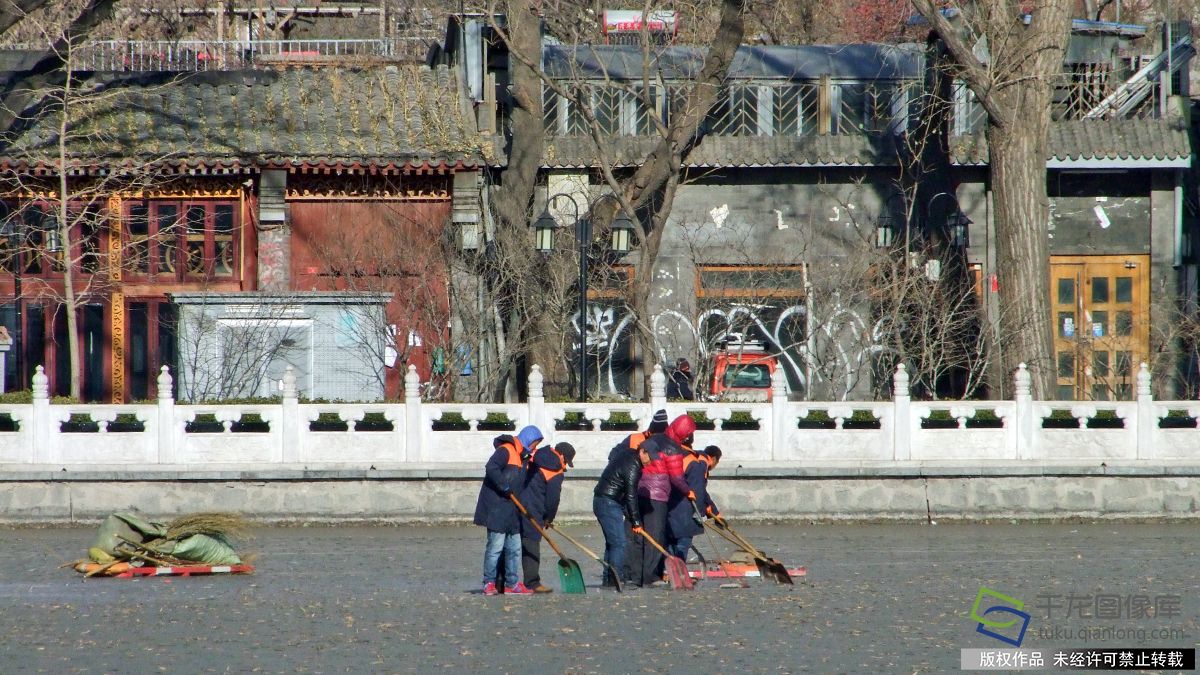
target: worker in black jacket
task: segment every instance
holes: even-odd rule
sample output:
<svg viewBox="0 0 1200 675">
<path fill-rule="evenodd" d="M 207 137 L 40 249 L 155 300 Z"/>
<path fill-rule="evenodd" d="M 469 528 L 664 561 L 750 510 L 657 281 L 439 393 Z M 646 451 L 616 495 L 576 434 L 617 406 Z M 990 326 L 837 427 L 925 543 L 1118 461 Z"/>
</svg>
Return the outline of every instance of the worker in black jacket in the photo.
<svg viewBox="0 0 1200 675">
<path fill-rule="evenodd" d="M 538 448 L 533 454 L 526 479 L 519 498 L 531 517 L 543 528 L 550 526 L 557 514 L 566 467 L 572 467 L 576 451 L 571 444 L 563 442 L 556 445 Z M 535 593 L 548 593 L 553 590 L 541 583 L 540 574 L 540 552 L 541 534 L 527 518 L 521 521 L 522 566 L 525 586 Z"/>
<path fill-rule="evenodd" d="M 611 577 L 611 570 L 624 570 L 625 554 L 628 543 L 625 525 L 627 519 L 634 533 L 640 535 L 642 528 L 638 503 L 637 490 L 643 467 L 651 461 L 645 449 L 639 449 L 638 454 L 628 453 L 618 454 L 605 468 L 594 491 L 593 510 L 605 536 L 605 559 L 609 564 L 605 568 L 602 586 L 614 587 L 617 581 Z"/>
<path fill-rule="evenodd" d="M 643 432 L 636 432 L 628 436 L 611 449 L 608 459 L 611 463 L 620 453 L 631 453 L 635 454 L 640 445 L 648 439 L 655 435 L 665 433 L 668 428 L 668 416 L 665 409 L 660 409 L 655 412 L 647 430 Z"/>
</svg>

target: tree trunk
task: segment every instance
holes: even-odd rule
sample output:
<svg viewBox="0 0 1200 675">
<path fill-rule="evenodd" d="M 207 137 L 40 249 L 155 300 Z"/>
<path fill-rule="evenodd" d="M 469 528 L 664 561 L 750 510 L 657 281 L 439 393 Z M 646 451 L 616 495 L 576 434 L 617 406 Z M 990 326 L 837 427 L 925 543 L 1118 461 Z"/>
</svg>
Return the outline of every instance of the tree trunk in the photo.
<svg viewBox="0 0 1200 675">
<path fill-rule="evenodd" d="M 59 193 L 57 206 L 58 214 L 59 244 L 63 261 L 63 282 L 64 286 L 63 307 L 66 315 L 68 354 L 70 370 L 70 397 L 74 400 L 81 400 L 81 382 L 80 343 L 78 329 L 75 278 L 76 261 L 72 254 L 73 250 L 71 234 L 70 205 L 70 196 L 67 172 L 67 135 L 74 104 L 72 100 L 73 92 L 72 84 L 73 70 L 71 60 L 68 56 L 65 72 L 66 76 L 62 96 L 58 135 L 58 163 Z"/>
<path fill-rule="evenodd" d="M 509 59 L 511 82 L 510 138 L 502 184 L 495 191 L 495 203 L 502 227 L 527 227 L 530 219 L 530 209 L 545 143 L 542 115 L 541 77 L 530 64 L 541 64 L 541 40 L 539 19 L 532 11 L 529 0 L 509 0 L 506 5 L 508 49 L 522 57 Z"/>
<path fill-rule="evenodd" d="M 1012 131 L 992 129 L 988 132 L 992 185 L 995 205 L 997 260 L 1000 307 L 1000 361 L 1004 373 L 1010 377 L 1019 363 L 1026 363 L 1031 373 L 1035 397 L 1049 395 L 1052 378 L 1052 342 L 1049 317 L 1048 258 L 1049 252 L 1047 226 L 1049 212 L 1046 194 L 1046 133 L 1026 133 L 1022 123 L 1036 124 L 1037 119 L 1018 119 Z"/>
<path fill-rule="evenodd" d="M 911 0 L 916 8 L 930 23 L 956 62 L 957 75 L 967 84 L 988 114 L 987 135 L 997 243 L 997 273 L 1000 297 L 1000 360 L 1004 373 L 1010 377 L 1017 364 L 1026 362 L 1031 372 L 1034 397 L 1049 395 L 1054 370 L 1049 311 L 1048 202 L 1046 187 L 1047 138 L 1051 119 L 1051 94 L 1063 68 L 1062 57 L 1069 39 L 1074 0 L 1045 0 L 1029 5 L 1012 2 L 971 5 L 972 13 L 963 15 L 973 31 L 962 30 L 963 24 L 955 26 L 928 0 Z M 984 38 L 989 52 L 986 64 L 975 56 L 976 42 L 968 43 L 967 36 Z"/>
</svg>

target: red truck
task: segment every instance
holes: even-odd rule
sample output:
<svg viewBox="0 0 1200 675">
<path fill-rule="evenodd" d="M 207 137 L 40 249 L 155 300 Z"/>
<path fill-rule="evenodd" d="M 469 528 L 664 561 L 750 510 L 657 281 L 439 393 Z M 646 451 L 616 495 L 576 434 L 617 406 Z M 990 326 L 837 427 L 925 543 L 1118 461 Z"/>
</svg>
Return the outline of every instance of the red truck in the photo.
<svg viewBox="0 0 1200 675">
<path fill-rule="evenodd" d="M 723 342 L 720 350 L 714 354 L 712 362 L 712 379 L 709 393 L 711 400 L 746 401 L 755 402 L 770 401 L 772 396 L 771 380 L 779 365 L 778 359 L 767 351 L 762 342 L 744 340 L 739 336 L 731 336 Z"/>
</svg>

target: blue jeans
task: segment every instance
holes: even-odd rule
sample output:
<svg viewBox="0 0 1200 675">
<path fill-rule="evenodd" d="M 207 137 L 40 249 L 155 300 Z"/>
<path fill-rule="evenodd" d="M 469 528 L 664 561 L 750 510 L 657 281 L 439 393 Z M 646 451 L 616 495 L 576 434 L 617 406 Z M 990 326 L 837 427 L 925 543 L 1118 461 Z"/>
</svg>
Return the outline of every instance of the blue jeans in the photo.
<svg viewBox="0 0 1200 675">
<path fill-rule="evenodd" d="M 690 537 L 682 537 L 676 540 L 672 546 L 668 550 L 670 551 L 676 556 L 682 559 L 686 562 L 693 541 L 693 537 L 689 536 Z"/>
<path fill-rule="evenodd" d="M 483 583 L 497 582 L 498 563 L 502 550 L 504 555 L 504 587 L 514 587 L 519 581 L 519 567 L 521 555 L 521 541 L 519 533 L 509 534 L 488 530 L 483 566 Z"/>
<path fill-rule="evenodd" d="M 615 585 L 611 570 L 622 570 L 624 566 L 627 546 L 627 539 L 624 510 L 619 503 L 607 497 L 595 496 L 593 502 L 593 511 L 598 520 L 605 538 L 605 547 L 604 558 L 609 565 L 604 569 L 603 578 L 603 583 L 607 585 Z"/>
</svg>

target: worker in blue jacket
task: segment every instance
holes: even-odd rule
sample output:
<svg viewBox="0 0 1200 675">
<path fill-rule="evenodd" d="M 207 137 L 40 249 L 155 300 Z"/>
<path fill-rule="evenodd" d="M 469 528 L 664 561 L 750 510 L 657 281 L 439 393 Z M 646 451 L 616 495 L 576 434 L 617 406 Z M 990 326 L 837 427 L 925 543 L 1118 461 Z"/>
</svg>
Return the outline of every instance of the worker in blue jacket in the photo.
<svg viewBox="0 0 1200 675">
<path fill-rule="evenodd" d="M 567 466 L 572 468 L 575 450 L 571 444 L 563 442 L 552 447 L 548 446 L 540 448 L 533 454 L 527 476 L 519 498 L 532 518 L 536 519 L 542 528 L 551 525 L 558 511 L 562 484 Z M 542 584 L 540 576 L 540 553 L 541 533 L 526 519 L 522 518 L 521 525 L 522 567 L 525 587 L 536 593 L 550 593 L 552 589 Z"/>
<path fill-rule="evenodd" d="M 673 493 L 670 499 L 668 517 L 669 547 L 672 553 L 686 561 L 694 537 L 703 533 L 703 525 L 696 515 L 697 509 L 704 516 L 715 518 L 720 512 L 707 490 L 709 474 L 719 463 L 722 453 L 719 447 L 712 445 L 705 447 L 704 452 L 696 452 L 689 449 L 684 458 L 684 479 L 695 496 L 695 506 L 684 496 Z"/>
<path fill-rule="evenodd" d="M 478 499 L 473 523 L 488 529 L 483 566 L 483 595 L 494 595 L 498 594 L 497 583 L 498 564 L 502 552 L 504 556 L 504 590 L 505 594 L 524 595 L 533 593 L 518 579 L 518 563 L 521 553 L 521 517 L 511 497 L 523 487 L 531 458 L 543 436 L 537 426 L 525 426 L 516 437 L 502 435 L 493 440 L 494 453 L 485 465 L 485 475 Z"/>
</svg>

